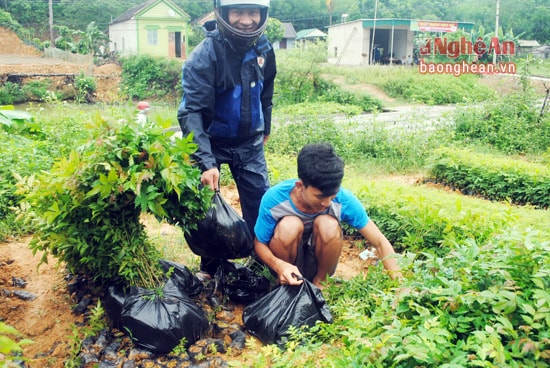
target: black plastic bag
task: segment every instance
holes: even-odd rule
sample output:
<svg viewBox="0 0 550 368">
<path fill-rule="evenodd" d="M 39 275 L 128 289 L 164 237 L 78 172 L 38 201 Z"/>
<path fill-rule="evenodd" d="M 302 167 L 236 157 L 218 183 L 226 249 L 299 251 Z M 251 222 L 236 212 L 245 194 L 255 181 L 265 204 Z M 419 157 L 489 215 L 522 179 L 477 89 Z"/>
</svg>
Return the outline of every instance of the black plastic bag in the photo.
<svg viewBox="0 0 550 368">
<path fill-rule="evenodd" d="M 130 296 L 125 300 L 121 313 L 121 324 L 128 330 L 133 341 L 138 345 L 154 353 L 164 354 L 169 352 L 180 343 L 182 338 L 186 338 L 186 346 L 190 346 L 203 337 L 210 327 L 204 312 L 192 299 L 179 289 L 174 280 L 170 278 L 162 289 L 162 296 L 158 295 L 154 290 L 139 288 L 137 293 Z"/>
<path fill-rule="evenodd" d="M 223 261 L 219 266 L 214 277 L 216 284 L 216 288 L 221 291 L 224 296 L 228 297 L 231 301 L 243 303 L 250 303 L 260 298 L 269 292 L 270 286 L 270 282 L 268 278 L 262 275 L 257 274 L 251 269 L 243 265 L 227 261 Z"/>
<path fill-rule="evenodd" d="M 121 328 L 121 314 L 122 308 L 127 298 L 135 295 L 139 291 L 137 287 L 125 288 L 119 283 L 113 283 L 106 290 L 102 299 L 104 307 L 108 315 L 112 322 L 114 327 Z M 199 294 L 203 291 L 204 287 L 203 283 L 185 266 L 168 260 L 161 259 L 160 264 L 164 271 L 168 272 L 171 267 L 173 271 L 169 277 L 180 290 L 193 297 Z"/>
<path fill-rule="evenodd" d="M 203 283 L 185 266 L 168 260 L 160 260 L 160 264 L 167 273 L 171 267 L 173 271 L 170 276 L 170 277 L 175 283 L 178 288 L 183 291 L 189 296 L 193 297 L 199 294 L 203 291 L 204 287 Z"/>
<path fill-rule="evenodd" d="M 306 325 L 311 327 L 318 321 L 332 323 L 332 316 L 320 289 L 304 278 L 303 284 L 297 286 L 283 285 L 278 287 L 260 299 L 246 307 L 243 311 L 243 321 L 245 326 L 250 333 L 266 344 L 275 343 L 280 346 L 284 345 L 288 339 L 290 325 L 298 328 Z"/>
<path fill-rule="evenodd" d="M 253 239 L 246 223 L 242 217 L 224 200 L 219 191 L 217 191 L 212 198 L 212 206 L 208 211 L 205 218 L 199 223 L 196 230 L 191 230 L 185 234 L 185 238 L 191 250 L 196 254 L 200 256 L 212 258 L 230 259 L 241 258 L 249 256 L 253 249 Z"/>
<path fill-rule="evenodd" d="M 126 289 L 120 284 L 113 284 L 108 287 L 102 299 L 103 305 L 106 312 L 113 325 L 113 327 L 121 329 L 122 327 L 121 318 L 121 314 L 122 308 L 127 298 L 134 295 L 138 292 L 138 288 L 134 287 Z"/>
<path fill-rule="evenodd" d="M 107 314 L 113 323 L 113 326 L 122 330 L 129 330 L 132 338 L 137 344 L 155 353 L 167 353 L 179 344 L 180 340 L 184 337 L 189 345 L 195 342 L 210 327 L 202 309 L 193 302 L 189 297 L 197 295 L 203 290 L 204 286 L 187 267 L 168 260 L 160 260 L 160 264 L 166 272 L 172 268 L 170 276 L 163 288 L 161 297 L 152 290 L 135 287 L 125 288 L 120 284 L 113 284 L 108 287 L 103 298 L 103 303 Z"/>
</svg>

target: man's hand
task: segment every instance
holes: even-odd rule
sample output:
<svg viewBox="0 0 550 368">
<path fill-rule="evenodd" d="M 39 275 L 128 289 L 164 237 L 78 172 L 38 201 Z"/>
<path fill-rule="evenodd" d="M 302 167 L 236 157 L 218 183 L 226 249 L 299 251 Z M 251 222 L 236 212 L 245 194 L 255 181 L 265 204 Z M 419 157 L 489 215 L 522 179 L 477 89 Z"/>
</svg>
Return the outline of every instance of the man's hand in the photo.
<svg viewBox="0 0 550 368">
<path fill-rule="evenodd" d="M 201 175 L 201 183 L 206 186 L 208 186 L 214 191 L 219 190 L 218 186 L 220 174 L 218 168 L 214 167 L 204 172 Z"/>
<path fill-rule="evenodd" d="M 303 277 L 299 270 L 296 266 L 282 260 L 280 260 L 277 265 L 276 270 L 278 277 L 278 281 L 280 285 L 299 285 L 303 283 Z"/>
</svg>

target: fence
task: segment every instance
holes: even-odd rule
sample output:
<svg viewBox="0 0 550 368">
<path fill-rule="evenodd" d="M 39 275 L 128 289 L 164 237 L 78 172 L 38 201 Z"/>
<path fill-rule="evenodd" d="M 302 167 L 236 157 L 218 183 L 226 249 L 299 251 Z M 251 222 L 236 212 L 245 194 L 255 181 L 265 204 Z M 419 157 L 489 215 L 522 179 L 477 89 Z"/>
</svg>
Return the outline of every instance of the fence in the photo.
<svg viewBox="0 0 550 368">
<path fill-rule="evenodd" d="M 59 49 L 53 47 L 49 47 L 44 49 L 44 57 L 62 60 L 73 63 L 89 65 L 93 65 L 93 55 L 90 54 L 86 55 L 72 53 L 72 52 Z"/>
</svg>

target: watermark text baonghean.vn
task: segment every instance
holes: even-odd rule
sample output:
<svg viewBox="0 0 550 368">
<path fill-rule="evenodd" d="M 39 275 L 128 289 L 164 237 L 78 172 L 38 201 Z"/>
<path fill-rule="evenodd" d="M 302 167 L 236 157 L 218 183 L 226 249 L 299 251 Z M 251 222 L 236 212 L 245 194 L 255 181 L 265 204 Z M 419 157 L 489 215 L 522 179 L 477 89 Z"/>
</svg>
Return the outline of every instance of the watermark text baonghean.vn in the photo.
<svg viewBox="0 0 550 368">
<path fill-rule="evenodd" d="M 420 74 L 452 74 L 455 76 L 459 76 L 463 74 L 516 74 L 516 65 L 512 62 L 502 62 L 497 64 L 484 62 L 478 62 L 485 56 L 493 55 L 500 56 L 515 56 L 515 46 L 514 42 L 510 41 L 499 42 L 498 38 L 493 37 L 488 45 L 480 37 L 474 42 L 469 41 L 464 36 L 459 40 L 449 41 L 445 38 L 441 38 L 427 39 L 425 45 L 421 47 L 419 52 L 421 56 L 445 56 L 451 59 L 455 59 L 461 56 L 469 56 L 473 57 L 474 61 L 470 62 L 463 61 L 457 62 L 452 61 L 448 62 L 426 62 L 420 58 L 418 65 Z"/>
</svg>

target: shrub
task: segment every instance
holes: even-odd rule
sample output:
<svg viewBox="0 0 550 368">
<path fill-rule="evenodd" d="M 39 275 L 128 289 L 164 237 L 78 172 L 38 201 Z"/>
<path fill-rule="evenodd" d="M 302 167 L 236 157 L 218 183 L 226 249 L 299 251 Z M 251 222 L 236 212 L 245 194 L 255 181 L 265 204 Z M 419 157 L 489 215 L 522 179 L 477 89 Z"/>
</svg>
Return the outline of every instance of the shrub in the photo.
<svg viewBox="0 0 550 368">
<path fill-rule="evenodd" d="M 75 77 L 74 83 L 75 89 L 75 98 L 77 102 L 90 102 L 92 99 L 92 97 L 96 90 L 96 83 L 93 77 L 85 75 L 82 73 Z"/>
<path fill-rule="evenodd" d="M 25 94 L 25 101 L 47 101 L 52 92 L 50 92 L 51 84 L 51 80 L 45 80 L 43 81 L 31 81 L 23 85 L 22 88 Z"/>
<path fill-rule="evenodd" d="M 481 244 L 471 240 L 464 241 L 443 258 L 428 254 L 422 259 L 415 260 L 406 267 L 409 276 L 396 291 L 388 292 L 379 281 L 380 270 L 375 270 L 357 278 L 343 287 L 339 285 L 327 289 L 337 329 L 330 325 L 320 325 L 318 335 L 310 335 L 308 350 L 319 348 L 319 340 L 329 341 L 323 355 L 326 366 L 343 366 L 454 367 L 477 366 L 544 367 L 549 357 L 550 297 L 547 291 L 550 285 L 548 268 L 550 244 L 533 241 L 529 234 L 511 232 L 506 235 Z M 295 358 L 296 354 L 288 350 L 280 358 L 285 361 Z"/>
<path fill-rule="evenodd" d="M 0 109 L 0 138 L 4 144 L 0 148 L 0 160 L 3 164 L 0 168 L 0 219 L 0 239 L 19 234 L 25 231 L 26 227 L 16 223 L 16 209 L 22 196 L 15 194 L 16 174 L 28 175 L 41 170 L 48 169 L 52 162 L 51 152 L 48 145 L 43 141 L 44 135 L 31 114 L 21 111 L 14 110 L 12 105 Z"/>
<path fill-rule="evenodd" d="M 127 95 L 131 99 L 135 98 L 140 99 L 151 98 L 172 97 L 176 102 L 181 96 L 181 65 L 179 61 L 173 59 L 163 58 L 158 58 L 150 56 L 133 56 L 121 59 L 122 65 L 122 89 Z"/>
<path fill-rule="evenodd" d="M 419 186 L 412 187 L 385 180 L 377 180 L 361 187 L 358 196 L 365 205 L 367 211 L 396 249 L 417 252 L 429 251 L 440 255 L 448 253 L 450 245 L 461 242 L 468 238 L 474 239 L 482 244 L 495 234 L 499 233 L 510 224 L 514 222 L 514 218 L 509 207 L 503 206 L 481 205 L 478 200 L 471 198 L 438 192 L 437 190 Z"/>
<path fill-rule="evenodd" d="M 24 91 L 21 88 L 17 83 L 9 82 L 5 82 L 0 88 L 0 105 L 8 105 L 20 103 L 25 102 L 26 99 Z"/>
<path fill-rule="evenodd" d="M 20 178 L 18 193 L 25 195 L 26 219 L 32 222 L 37 230 L 31 243 L 31 249 L 43 251 L 42 262 L 51 253 L 65 263 L 72 272 L 85 274 L 102 284 L 120 279 L 125 285 L 135 285 L 153 289 L 158 287 L 162 277 L 158 261 L 160 253 L 148 240 L 140 217 L 140 213 L 150 213 L 173 224 L 178 224 L 185 231 L 195 226 L 210 206 L 210 189 L 200 187 L 200 172 L 190 164 L 190 155 L 196 148 L 190 136 L 172 141 L 162 126 L 154 124 L 138 127 L 137 123 L 109 122 L 98 118 L 88 127 L 93 137 L 86 143 L 72 151 L 68 157 L 58 160 L 49 172 L 42 172 L 27 178 Z"/>
<path fill-rule="evenodd" d="M 502 152 L 510 154 L 519 153 L 530 153 L 539 154 L 544 152 L 550 145 L 550 114 L 540 115 L 540 109 L 537 105 L 536 100 L 532 95 L 521 92 L 512 94 L 492 102 L 479 106 L 464 107 L 458 110 L 455 117 L 455 125 L 456 139 L 461 142 L 474 143 L 480 145 L 489 145 Z"/>
<path fill-rule="evenodd" d="M 507 201 L 522 205 L 529 204 L 547 209 L 550 205 L 550 170 L 547 165 L 542 165 L 521 160 L 486 154 L 475 153 L 470 150 L 448 149 L 438 149 L 434 154 L 429 175 L 434 180 L 459 189 L 467 194 L 480 195 L 490 200 Z"/>
</svg>

